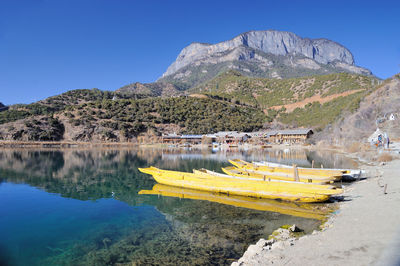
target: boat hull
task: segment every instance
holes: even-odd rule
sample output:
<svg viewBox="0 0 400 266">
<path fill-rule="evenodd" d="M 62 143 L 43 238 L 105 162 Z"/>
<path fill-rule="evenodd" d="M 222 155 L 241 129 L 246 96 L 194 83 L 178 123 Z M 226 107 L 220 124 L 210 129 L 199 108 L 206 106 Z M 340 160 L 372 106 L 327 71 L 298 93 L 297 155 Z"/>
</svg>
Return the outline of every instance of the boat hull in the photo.
<svg viewBox="0 0 400 266">
<path fill-rule="evenodd" d="M 222 193 L 243 196 L 247 196 L 259 198 L 265 198 L 301 202 L 322 202 L 329 199 L 330 195 L 305 192 L 288 192 L 286 186 L 277 186 L 272 184 L 272 182 L 258 181 L 241 180 L 229 178 L 222 178 L 206 176 L 202 176 L 191 173 L 163 170 L 152 167 L 149 168 L 139 168 L 140 171 L 149 174 L 151 174 L 156 181 L 161 184 L 192 189 Z"/>
<path fill-rule="evenodd" d="M 232 166 L 228 166 L 230 167 L 221 168 L 223 172 L 229 175 L 241 177 L 245 177 L 262 180 L 276 180 L 289 181 L 293 181 L 296 179 L 291 175 L 279 173 L 275 173 L 259 171 L 248 169 L 244 169 L 236 168 Z M 330 178 L 326 178 L 314 179 L 311 177 L 302 177 L 304 176 L 298 178 L 300 182 L 316 184 L 329 184 L 334 182 L 335 181 Z"/>
<path fill-rule="evenodd" d="M 315 169 L 311 169 L 302 168 L 298 170 L 298 174 L 300 178 L 323 179 L 328 178 L 335 181 L 339 181 L 342 177 L 344 171 L 331 170 Z M 259 164 L 255 164 L 251 163 L 241 160 L 229 160 L 229 162 L 238 168 L 243 169 L 260 171 L 272 173 L 278 173 L 293 174 L 293 168 L 279 167 L 270 167 L 265 165 Z"/>
<path fill-rule="evenodd" d="M 329 170 L 341 171 L 343 173 L 342 177 L 343 181 L 354 181 L 361 178 L 362 174 L 365 174 L 365 171 L 361 170 L 349 169 L 341 169 L 329 168 Z M 269 167 L 277 167 L 292 168 L 291 166 L 283 164 L 270 162 L 264 161 L 262 161 L 258 163 L 260 163 Z M 312 169 L 326 170 L 328 169 L 318 168 L 314 168 Z M 297 169 L 310 169 L 308 168 L 304 168 L 300 167 Z"/>
<path fill-rule="evenodd" d="M 318 184 L 308 183 L 293 181 L 273 180 L 263 179 L 258 179 L 246 176 L 236 176 L 223 174 L 204 169 L 200 170 L 193 170 L 194 174 L 198 176 L 214 179 L 221 179 L 227 182 L 236 182 L 241 181 L 247 183 L 251 182 L 255 182 L 262 186 L 266 184 L 271 191 L 276 191 L 280 192 L 283 190 L 290 193 L 310 193 L 326 195 L 331 195 L 342 194 L 343 190 L 331 185 L 322 185 Z"/>
</svg>

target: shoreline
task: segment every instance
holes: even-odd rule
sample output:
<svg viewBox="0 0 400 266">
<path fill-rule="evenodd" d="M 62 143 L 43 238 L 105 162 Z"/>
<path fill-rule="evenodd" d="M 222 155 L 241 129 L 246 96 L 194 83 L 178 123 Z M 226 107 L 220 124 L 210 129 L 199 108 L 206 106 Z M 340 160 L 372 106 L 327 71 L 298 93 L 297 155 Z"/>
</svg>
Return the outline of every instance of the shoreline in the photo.
<svg viewBox="0 0 400 266">
<path fill-rule="evenodd" d="M 339 203 L 339 209 L 329 217 L 328 221 L 322 225 L 321 231 L 316 231 L 310 235 L 306 235 L 295 240 L 293 239 L 285 240 L 274 243 L 261 239 L 255 245 L 251 245 L 239 260 L 231 264 L 234 265 L 349 265 L 400 265 L 400 257 L 398 250 L 400 243 L 400 229 L 398 229 L 398 221 L 400 221 L 400 210 L 398 206 L 400 199 L 400 178 L 398 174 L 400 170 L 400 162 L 398 158 L 386 163 L 365 162 L 360 168 L 368 172 L 367 179 L 356 182 L 345 188 L 345 200 Z M 347 154 L 353 158 L 355 154 Z M 388 186 L 385 192 L 385 185 Z"/>
<path fill-rule="evenodd" d="M 126 148 L 158 148 L 180 150 L 184 149 L 195 150 L 211 150 L 214 148 L 206 144 L 199 144 L 188 146 L 173 146 L 162 143 L 148 143 L 126 142 L 84 142 L 62 141 L 0 141 L 0 149 L 5 148 L 62 148 L 60 149 L 69 148 L 117 148 L 121 147 Z M 262 145 L 252 144 L 244 144 L 232 147 L 226 144 L 222 144 L 217 147 L 217 150 L 257 150 L 280 149 L 319 149 L 313 145 L 286 145 L 272 144 L 267 147 L 263 147 Z"/>
<path fill-rule="evenodd" d="M 169 145 L 164 143 L 148 143 L 126 142 L 86 142 L 64 141 L 8 141 L 0 140 L 0 148 L 16 148 L 44 147 L 59 148 L 82 147 L 124 147 L 157 148 L 180 149 L 193 149 L 197 150 L 206 149 L 212 149 L 214 148 L 207 144 L 195 144 L 188 146 Z M 289 145 L 281 144 L 272 144 L 264 145 L 245 143 L 247 144 L 242 144 L 232 147 L 227 144 L 221 144 L 215 149 L 222 150 L 243 150 L 260 149 L 264 150 L 273 149 L 308 149 L 313 150 L 322 148 L 316 145 L 304 144 L 293 144 Z M 334 150 L 340 152 L 337 148 L 323 147 L 325 149 Z"/>
<path fill-rule="evenodd" d="M 72 147 L 86 147 L 95 146 L 93 147 L 100 146 L 140 146 L 136 143 L 124 142 L 80 142 L 58 141 L 0 141 L 0 148 L 12 148 L 16 147 L 21 148 L 28 147 L 26 148 L 33 147 L 50 147 L 54 148 L 61 147 L 59 148 Z"/>
</svg>

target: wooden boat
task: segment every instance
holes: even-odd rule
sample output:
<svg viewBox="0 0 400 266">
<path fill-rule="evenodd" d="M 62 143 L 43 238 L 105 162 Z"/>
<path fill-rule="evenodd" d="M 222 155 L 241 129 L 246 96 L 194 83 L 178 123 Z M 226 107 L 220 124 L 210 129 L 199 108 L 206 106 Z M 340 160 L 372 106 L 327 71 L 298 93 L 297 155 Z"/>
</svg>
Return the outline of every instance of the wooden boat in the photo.
<svg viewBox="0 0 400 266">
<path fill-rule="evenodd" d="M 241 169 L 246 169 L 267 172 L 276 173 L 280 173 L 293 174 L 293 167 L 292 169 L 284 167 L 271 167 L 257 163 L 251 163 L 238 159 L 234 160 L 229 160 L 230 163 L 237 167 Z M 308 168 L 310 169 L 304 168 L 306 169 L 299 169 L 298 171 L 299 177 L 316 179 L 323 178 L 329 178 L 335 181 L 341 180 L 344 171 L 338 171 L 326 169 L 318 169 Z"/>
<path fill-rule="evenodd" d="M 247 169 L 242 169 L 231 166 L 222 168 L 222 171 L 228 175 L 240 177 L 245 177 L 262 180 L 276 180 L 291 181 L 295 181 L 295 178 L 293 174 L 277 173 L 266 172 Z M 330 178 L 323 178 L 307 177 L 301 176 L 299 178 L 299 182 L 317 184 L 329 184 L 335 182 Z"/>
<path fill-rule="evenodd" d="M 339 171 L 343 172 L 342 178 L 345 178 L 349 180 L 353 179 L 357 179 L 361 178 L 362 174 L 365 174 L 365 171 L 361 170 L 349 169 L 327 168 L 313 168 L 311 169 L 328 170 L 326 169 L 332 170 Z M 262 161 L 258 163 L 271 167 L 279 167 L 292 168 L 294 167 L 284 164 L 276 163 L 264 161 Z M 298 167 L 298 169 L 309 169 L 311 168 L 306 168 Z"/>
<path fill-rule="evenodd" d="M 263 184 L 268 183 L 269 188 L 283 189 L 287 192 L 300 193 L 313 193 L 325 195 L 330 195 L 341 194 L 343 191 L 334 186 L 330 185 L 315 184 L 309 183 L 291 181 L 275 180 L 264 180 L 260 179 L 250 178 L 246 176 L 241 177 L 223 174 L 212 171 L 205 169 L 201 169 L 199 170 L 193 170 L 194 174 L 195 174 L 201 177 L 217 178 L 237 180 L 242 181 L 253 182 L 257 182 Z"/>
<path fill-rule="evenodd" d="M 158 195 L 170 197 L 183 198 L 198 200 L 204 200 L 232 206 L 256 210 L 275 212 L 287 215 L 311 219 L 321 220 L 325 220 L 327 216 L 334 209 L 321 209 L 314 205 L 306 204 L 301 204 L 289 202 L 282 202 L 274 200 L 264 199 L 259 199 L 255 198 L 223 194 L 177 187 L 170 186 L 159 184 L 155 184 L 151 190 L 142 190 L 137 193 L 143 195 Z"/>
<path fill-rule="evenodd" d="M 332 190 L 332 194 L 322 194 L 307 192 L 302 192 L 293 188 L 292 192 L 288 192 L 285 185 L 280 185 L 269 182 L 255 180 L 243 179 L 235 177 L 220 177 L 204 174 L 199 175 L 199 174 L 175 171 L 163 170 L 153 167 L 138 169 L 142 172 L 152 175 L 157 182 L 162 184 L 193 189 L 243 196 L 247 196 L 261 198 L 277 199 L 301 202 L 320 202 L 328 200 L 331 195 L 342 193 L 342 190 Z"/>
</svg>

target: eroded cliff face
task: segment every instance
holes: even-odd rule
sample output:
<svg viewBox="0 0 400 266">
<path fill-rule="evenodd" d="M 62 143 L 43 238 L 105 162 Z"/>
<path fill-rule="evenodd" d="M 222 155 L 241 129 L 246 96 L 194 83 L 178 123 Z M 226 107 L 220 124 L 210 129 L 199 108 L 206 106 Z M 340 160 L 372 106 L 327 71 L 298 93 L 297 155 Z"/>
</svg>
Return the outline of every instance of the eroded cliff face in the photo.
<svg viewBox="0 0 400 266">
<path fill-rule="evenodd" d="M 324 65 L 330 64 L 333 68 L 340 68 L 346 71 L 369 75 L 372 73 L 369 70 L 355 66 L 353 56 L 349 50 L 343 46 L 335 42 L 325 39 L 311 39 L 299 37 L 295 33 L 269 30 L 267 31 L 252 31 L 244 33 L 230 40 L 214 44 L 193 43 L 183 49 L 177 58 L 175 62 L 170 65 L 162 77 L 163 78 L 174 74 L 186 67 L 193 65 L 197 66 L 201 64 L 214 64 L 231 61 L 244 61 L 249 60 L 258 61 L 266 67 L 271 67 L 274 63 L 266 58 L 263 54 L 278 56 L 294 57 L 295 64 L 300 62 L 301 67 L 309 69 L 319 69 L 321 64 Z M 298 58 L 308 59 L 307 65 L 301 62 Z M 184 76 L 186 73 L 180 73 Z M 189 72 L 186 76 L 191 74 Z"/>
</svg>

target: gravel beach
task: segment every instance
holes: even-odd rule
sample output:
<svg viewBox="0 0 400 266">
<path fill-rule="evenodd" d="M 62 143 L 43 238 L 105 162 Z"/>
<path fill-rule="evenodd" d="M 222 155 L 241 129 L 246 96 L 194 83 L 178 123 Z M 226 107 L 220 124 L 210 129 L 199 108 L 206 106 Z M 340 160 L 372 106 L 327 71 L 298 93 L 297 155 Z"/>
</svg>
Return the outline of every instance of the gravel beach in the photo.
<svg viewBox="0 0 400 266">
<path fill-rule="evenodd" d="M 340 208 L 329 220 L 324 226 L 324 230 L 302 237 L 296 241 L 292 239 L 271 244 L 264 240 L 260 240 L 256 245 L 251 245 L 240 260 L 231 265 L 400 265 L 400 253 L 398 253 L 400 246 L 400 159 L 383 164 L 371 166 L 362 166 L 368 173 L 367 179 L 356 182 L 347 187 L 345 191 L 345 200 L 340 203 Z M 387 188 L 385 193 L 385 184 Z"/>
</svg>

